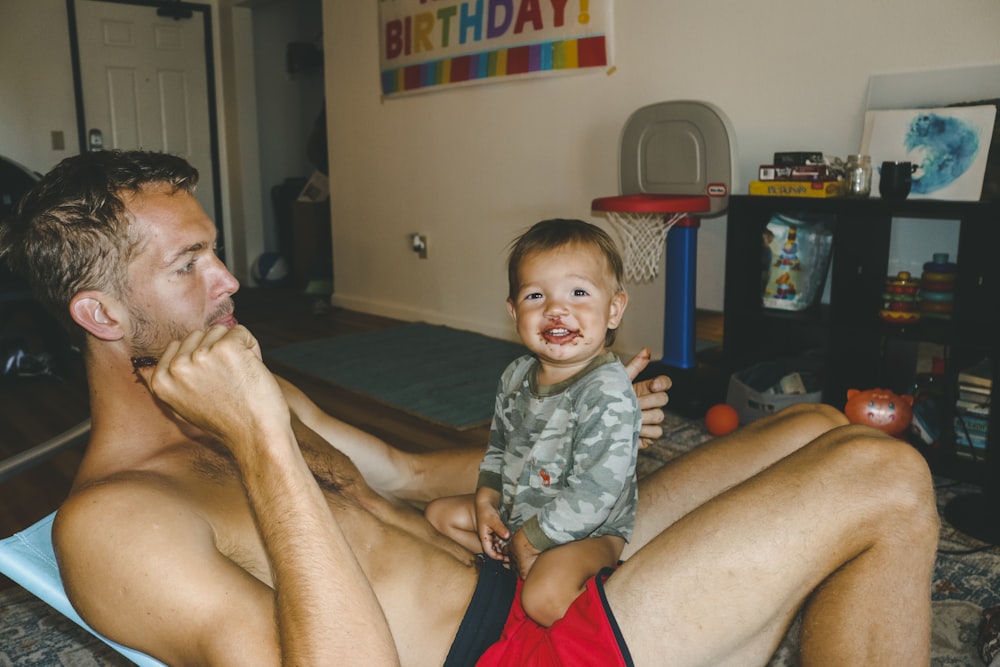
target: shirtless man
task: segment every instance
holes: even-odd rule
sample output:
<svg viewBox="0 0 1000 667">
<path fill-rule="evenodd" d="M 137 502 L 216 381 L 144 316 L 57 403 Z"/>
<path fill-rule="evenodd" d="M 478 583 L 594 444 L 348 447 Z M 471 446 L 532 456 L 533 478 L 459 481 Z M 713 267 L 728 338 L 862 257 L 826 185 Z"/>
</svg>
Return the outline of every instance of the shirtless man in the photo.
<svg viewBox="0 0 1000 667">
<path fill-rule="evenodd" d="M 19 221 L 0 231 L 0 250 L 31 282 L 38 297 L 78 335 L 88 372 L 93 433 L 71 494 L 56 517 L 55 542 L 64 582 L 73 604 L 97 631 L 173 665 L 437 665 L 472 664 L 484 641 L 467 636 L 486 622 L 465 616 L 483 585 L 476 558 L 434 531 L 409 504 L 473 489 L 481 449 L 408 455 L 321 412 L 301 391 L 267 371 L 254 337 L 234 319 L 231 297 L 239 285 L 214 254 L 215 228 L 190 193 L 197 175 L 180 159 L 144 154 L 90 153 L 66 160 L 40 182 L 22 205 Z M 623 565 L 602 587 L 610 615 L 594 619 L 603 631 L 619 631 L 609 647 L 588 634 L 586 652 L 597 664 L 764 665 L 798 610 L 804 607 L 802 653 L 805 664 L 910 666 L 929 662 L 930 583 L 939 526 L 929 471 L 912 447 L 862 426 L 846 426 L 843 414 L 825 406 L 799 406 L 704 445 L 649 477 L 641 484 L 638 522 Z M 158 357 L 157 365 L 133 370 L 133 357 Z"/>
</svg>

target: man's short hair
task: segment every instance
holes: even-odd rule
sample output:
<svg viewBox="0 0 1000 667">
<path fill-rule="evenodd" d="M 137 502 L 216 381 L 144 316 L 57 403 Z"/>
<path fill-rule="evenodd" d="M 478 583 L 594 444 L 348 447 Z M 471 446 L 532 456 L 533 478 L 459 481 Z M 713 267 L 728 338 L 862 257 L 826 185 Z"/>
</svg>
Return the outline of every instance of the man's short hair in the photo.
<svg viewBox="0 0 1000 667">
<path fill-rule="evenodd" d="M 182 158 L 164 153 L 114 150 L 85 153 L 65 159 L 49 172 L 22 198 L 13 217 L 0 225 L 0 254 L 12 269 L 27 281 L 39 302 L 74 336 L 80 334 L 69 315 L 68 306 L 75 294 L 90 289 L 106 291 L 118 296 L 128 295 L 127 268 L 139 241 L 132 233 L 125 199 L 154 184 L 167 186 L 172 192 L 183 191 L 193 193 L 198 180 L 198 171 Z"/>
</svg>

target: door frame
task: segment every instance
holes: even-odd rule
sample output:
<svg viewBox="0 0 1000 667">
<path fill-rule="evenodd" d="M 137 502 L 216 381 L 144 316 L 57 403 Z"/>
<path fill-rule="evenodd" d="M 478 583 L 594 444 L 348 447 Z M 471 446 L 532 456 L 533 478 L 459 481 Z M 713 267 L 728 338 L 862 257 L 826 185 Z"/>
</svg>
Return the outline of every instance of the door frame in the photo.
<svg viewBox="0 0 1000 667">
<path fill-rule="evenodd" d="M 214 46 L 212 26 L 211 5 L 172 0 L 100 0 L 105 2 L 182 10 L 201 13 L 204 31 L 204 53 L 206 69 L 211 165 L 211 181 L 215 196 L 213 215 L 219 240 L 218 249 L 219 258 L 225 261 L 226 248 L 223 221 L 223 196 L 221 180 L 218 123 L 217 117 L 216 74 L 214 64 Z M 69 35 L 79 146 L 80 154 L 87 150 L 87 131 L 85 115 L 76 11 L 76 0 L 66 0 Z"/>
</svg>

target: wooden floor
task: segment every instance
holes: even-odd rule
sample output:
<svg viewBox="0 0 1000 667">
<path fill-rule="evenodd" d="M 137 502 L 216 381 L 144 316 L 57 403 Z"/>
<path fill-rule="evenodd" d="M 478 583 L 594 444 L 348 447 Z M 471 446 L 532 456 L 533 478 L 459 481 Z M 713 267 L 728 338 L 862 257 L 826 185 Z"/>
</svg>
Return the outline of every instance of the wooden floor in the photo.
<svg viewBox="0 0 1000 667">
<path fill-rule="evenodd" d="M 76 360 L 61 371 L 62 378 L 21 378 L 0 383 L 0 460 L 36 445 L 77 424 L 88 416 L 88 404 L 81 364 Z M 265 351 L 271 348 L 299 341 L 343 335 L 404 324 L 395 320 L 338 309 L 315 308 L 324 304 L 302 294 L 286 290 L 245 288 L 237 294 L 237 317 L 255 333 Z M 309 378 L 285 368 L 271 366 L 275 371 L 292 380 L 331 414 L 377 435 L 402 449 L 413 450 L 485 444 L 488 427 L 460 431 L 436 425 L 385 407 L 375 401 Z M 0 484 L 0 537 L 5 537 L 26 527 L 57 508 L 67 494 L 84 447 L 80 443 Z M 722 317 L 715 313 L 699 313 L 697 337 L 721 342 Z"/>
</svg>

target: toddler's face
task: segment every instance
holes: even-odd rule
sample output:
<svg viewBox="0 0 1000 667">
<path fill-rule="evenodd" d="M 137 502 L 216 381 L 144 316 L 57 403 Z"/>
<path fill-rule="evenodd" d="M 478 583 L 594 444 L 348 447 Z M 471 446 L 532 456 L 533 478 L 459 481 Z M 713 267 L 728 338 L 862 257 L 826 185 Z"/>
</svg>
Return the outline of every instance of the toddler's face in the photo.
<svg viewBox="0 0 1000 667">
<path fill-rule="evenodd" d="M 619 290 L 607 262 L 598 249 L 580 245 L 569 245 L 553 250 L 535 252 L 524 257 L 518 271 L 520 287 L 515 298 L 508 301 L 508 308 L 515 321 L 519 335 L 527 347 L 545 364 L 581 367 L 603 352 L 606 330 L 619 326 L 627 301 L 625 293 Z"/>
</svg>

